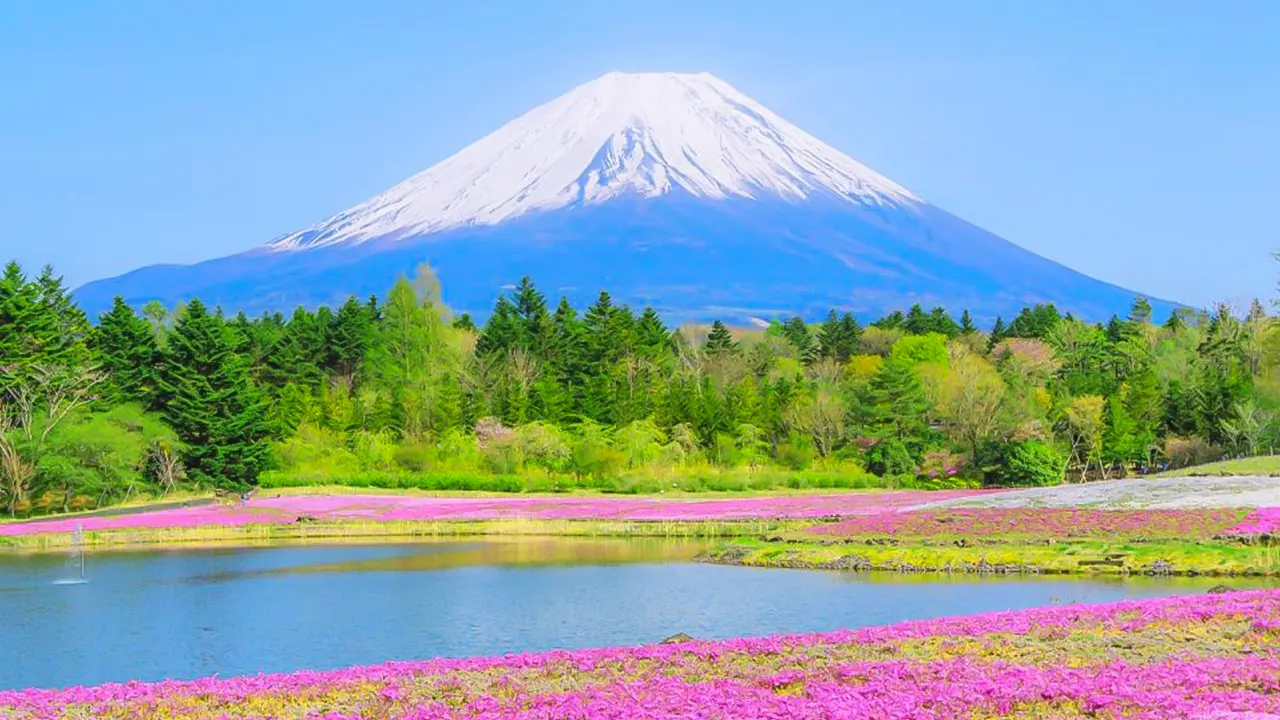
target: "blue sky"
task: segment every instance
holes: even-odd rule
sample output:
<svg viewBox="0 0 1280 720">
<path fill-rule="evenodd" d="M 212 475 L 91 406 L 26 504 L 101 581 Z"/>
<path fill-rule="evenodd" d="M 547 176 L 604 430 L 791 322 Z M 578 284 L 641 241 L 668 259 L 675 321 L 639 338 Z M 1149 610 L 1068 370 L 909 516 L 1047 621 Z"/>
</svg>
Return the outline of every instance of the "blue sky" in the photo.
<svg viewBox="0 0 1280 720">
<path fill-rule="evenodd" d="M 609 70 L 709 70 L 815 135 L 959 216 L 1091 275 L 1157 296 L 1198 304 L 1274 295 L 1277 199 L 1280 192 L 1280 3 L 1269 0 L 1214 3 L 1162 0 L 807 2 L 652 0 L 642 3 L 274 0 L 270 3 L 137 1 L 23 2 L 0 2 L 0 253 L 33 268 L 50 261 L 74 284 L 158 262 L 190 262 L 243 250 L 326 217 L 430 165 L 535 105 Z"/>
</svg>

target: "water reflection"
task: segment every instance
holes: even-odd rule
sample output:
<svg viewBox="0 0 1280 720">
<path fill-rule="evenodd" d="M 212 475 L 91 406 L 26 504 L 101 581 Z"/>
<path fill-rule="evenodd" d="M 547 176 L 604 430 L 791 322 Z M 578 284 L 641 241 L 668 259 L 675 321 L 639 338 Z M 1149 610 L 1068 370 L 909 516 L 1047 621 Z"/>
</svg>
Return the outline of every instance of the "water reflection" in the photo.
<svg viewBox="0 0 1280 720">
<path fill-rule="evenodd" d="M 936 616 L 1020 608 L 1062 602 L 1096 602 L 1208 590 L 1216 581 L 1141 579 L 1130 580 L 862 574 L 711 566 L 688 562 L 703 546 L 699 541 L 522 538 L 510 540 L 477 539 L 371 544 L 313 545 L 94 553 L 90 558 L 89 585 L 53 586 L 50 581 L 66 575 L 65 555 L 0 555 L 0 690 L 11 688 L 329 668 L 404 659 L 656 642 L 679 631 L 703 638 L 830 630 Z M 1228 584 L 1238 587 L 1260 584 L 1232 580 Z"/>
</svg>

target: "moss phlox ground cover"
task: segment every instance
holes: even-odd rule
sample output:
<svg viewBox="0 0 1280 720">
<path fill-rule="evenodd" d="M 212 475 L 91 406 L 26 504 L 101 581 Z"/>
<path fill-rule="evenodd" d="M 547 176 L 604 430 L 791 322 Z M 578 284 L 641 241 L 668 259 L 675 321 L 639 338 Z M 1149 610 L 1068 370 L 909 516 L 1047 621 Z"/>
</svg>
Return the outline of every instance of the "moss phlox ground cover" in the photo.
<svg viewBox="0 0 1280 720">
<path fill-rule="evenodd" d="M 886 511 L 933 501 L 970 496 L 974 491 L 904 491 L 896 492 L 848 493 L 684 500 L 641 497 L 579 496 L 530 496 L 475 498 L 358 495 L 314 496 L 292 496 L 257 498 L 245 505 L 190 507 L 112 517 L 68 518 L 0 525 L 0 537 L 73 531 L 78 525 L 87 531 L 133 528 L 191 527 L 214 525 L 234 526 L 250 524 L 294 522 L 301 514 L 321 520 L 407 521 L 420 520 L 479 520 L 513 518 L 542 519 L 611 519 L 644 521 L 719 520 L 763 518 L 810 518 Z"/>
<path fill-rule="evenodd" d="M 882 535 L 921 538 L 956 536 L 974 537 L 1029 536 L 1050 539 L 1081 537 L 1121 537 L 1151 539 L 1205 539 L 1228 533 L 1241 533 L 1246 526 L 1242 521 L 1248 511 L 1239 509 L 1149 510 L 1115 510 L 1068 508 L 1031 508 L 985 509 L 958 508 L 909 512 L 885 512 L 853 516 L 841 521 L 814 527 L 811 531 L 819 535 L 836 536 Z M 1275 513 L 1276 520 L 1280 520 L 1280 513 Z"/>
<path fill-rule="evenodd" d="M 512 720 L 663 718 L 1064 718 L 1240 718 L 1280 712 L 1280 591 L 1269 590 L 1098 605 L 1073 605 L 927 621 L 833 633 L 493 657 L 405 662 L 327 672 L 313 672 L 0 693 L 0 717 L 15 720 L 66 720 L 90 717 L 124 720 L 315 718 L 326 720 L 442 720 L 449 718 Z"/>
</svg>

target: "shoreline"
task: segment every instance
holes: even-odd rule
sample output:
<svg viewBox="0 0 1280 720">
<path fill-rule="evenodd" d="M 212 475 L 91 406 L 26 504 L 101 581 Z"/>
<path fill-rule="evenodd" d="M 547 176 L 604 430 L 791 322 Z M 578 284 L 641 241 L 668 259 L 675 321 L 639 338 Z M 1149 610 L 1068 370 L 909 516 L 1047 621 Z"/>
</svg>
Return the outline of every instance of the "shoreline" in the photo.
<svg viewBox="0 0 1280 720">
<path fill-rule="evenodd" d="M 1101 603 L 1079 603 L 915 620 L 835 631 L 701 640 L 682 635 L 654 643 L 470 657 L 393 661 L 328 670 L 304 670 L 221 677 L 0 691 L 0 714 L 20 720 L 70 719 L 102 714 L 146 720 L 278 717 L 391 718 L 528 718 L 530 697 L 547 714 L 574 707 L 574 715 L 685 717 L 715 712 L 730 717 L 877 717 L 887 715 L 945 717 L 1075 717 L 1079 708 L 1107 708 L 1106 717 L 1128 717 L 1160 707 L 1159 717 L 1242 718 L 1280 710 L 1273 679 L 1280 665 L 1274 642 L 1280 627 L 1280 590 L 1266 589 Z"/>
<path fill-rule="evenodd" d="M 391 539 L 406 541 L 454 537 L 672 538 L 721 539 L 735 537 L 752 537 L 796 525 L 795 521 L 729 520 L 678 521 L 550 520 L 507 518 L 484 520 L 396 521 L 330 521 L 311 523 L 262 523 L 239 525 L 210 525 L 193 527 L 123 528 L 83 532 L 84 549 L 179 549 L 203 545 L 235 547 L 243 543 L 325 543 L 340 544 L 344 541 Z M 60 552 L 74 549 L 74 540 L 68 532 L 0 536 L 0 552 Z"/>
<path fill-rule="evenodd" d="M 699 562 L 732 566 L 910 574 L 946 574 L 1083 577 L 1163 577 L 1280 578 L 1280 548 L 1260 544 L 1201 542 L 1112 543 L 1086 540 L 1042 545 L 992 544 L 961 547 L 920 544 L 882 545 L 855 543 L 828 545 L 763 541 L 745 538 L 741 541 L 709 549 L 697 558 Z"/>
</svg>

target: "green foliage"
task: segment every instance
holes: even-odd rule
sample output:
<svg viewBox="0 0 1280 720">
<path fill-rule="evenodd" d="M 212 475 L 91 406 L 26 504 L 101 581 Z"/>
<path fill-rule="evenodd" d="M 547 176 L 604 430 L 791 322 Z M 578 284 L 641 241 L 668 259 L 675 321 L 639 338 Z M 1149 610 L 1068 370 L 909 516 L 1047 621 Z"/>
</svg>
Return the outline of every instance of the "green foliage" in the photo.
<svg viewBox="0 0 1280 720">
<path fill-rule="evenodd" d="M 199 300 L 193 300 L 168 337 L 158 385 L 164 400 L 164 417 L 187 448 L 185 462 L 191 477 L 198 482 L 221 487 L 240 488 L 252 484 L 268 459 L 266 408 L 258 389 L 251 383 L 247 358 L 237 352 L 237 338 L 220 315 L 209 314 Z"/>
<path fill-rule="evenodd" d="M 976 464 L 982 472 L 985 485 L 995 487 L 1036 486 L 1054 485 L 1062 482 L 1066 460 L 1063 454 L 1048 444 L 1037 440 L 1024 440 L 1007 442 L 990 442 L 983 445 L 979 450 Z"/>
<path fill-rule="evenodd" d="M 667 328 L 652 307 L 635 312 L 603 292 L 580 314 L 564 297 L 552 304 L 527 277 L 498 301 L 480 329 L 467 314 L 453 320 L 429 267 L 396 282 L 383 300 L 349 298 L 334 309 L 228 317 L 196 300 L 169 310 L 152 302 L 139 314 L 120 299 L 90 327 L 51 268 L 30 279 L 12 262 L 0 276 L 0 454 L 12 460 L 0 469 L 0 497 L 14 513 L 32 508 L 91 505 L 137 492 L 162 492 L 184 481 L 236 489 L 255 483 L 270 466 L 272 482 L 345 482 L 443 489 L 601 489 L 619 492 L 868 485 L 942 487 L 980 477 L 990 484 L 1043 484 L 1071 476 L 1113 476 L 1157 463 L 1267 451 L 1280 437 L 1280 332 L 1258 303 L 1241 319 L 1222 307 L 1212 314 L 1183 311 L 1158 326 L 1148 303 L 1138 298 L 1126 316 L 1099 326 L 1079 321 L 1047 304 L 1026 308 L 1007 324 L 999 318 L 985 339 L 967 311 L 956 320 L 946 309 L 915 306 L 863 326 L 849 311 L 832 310 L 814 327 L 798 316 L 775 321 L 764 331 L 713 322 L 708 330 Z M 152 411 L 172 433 L 124 430 L 115 413 L 140 412 Z"/>
</svg>

